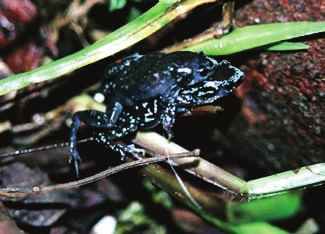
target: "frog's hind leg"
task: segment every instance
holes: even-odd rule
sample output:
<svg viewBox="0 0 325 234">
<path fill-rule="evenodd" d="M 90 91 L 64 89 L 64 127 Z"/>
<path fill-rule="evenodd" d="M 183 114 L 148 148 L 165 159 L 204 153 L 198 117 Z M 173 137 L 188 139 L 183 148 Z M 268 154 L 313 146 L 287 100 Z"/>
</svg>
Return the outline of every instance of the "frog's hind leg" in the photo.
<svg viewBox="0 0 325 234">
<path fill-rule="evenodd" d="M 144 156 L 145 152 L 143 149 L 139 149 L 135 148 L 133 144 L 125 146 L 118 143 L 113 140 L 110 139 L 110 134 L 107 133 L 107 131 L 105 132 L 100 132 L 96 133 L 95 137 L 95 141 L 99 143 L 101 143 L 105 145 L 105 147 L 109 148 L 113 151 L 119 153 L 121 156 L 121 160 L 124 161 L 126 153 L 128 153 L 132 154 L 133 157 L 137 159 L 141 159 L 141 157 L 139 157 L 138 153 L 140 153 Z"/>
<path fill-rule="evenodd" d="M 105 147 L 109 148 L 115 152 L 116 152 L 120 153 L 121 157 L 121 161 L 125 159 L 125 154 L 128 153 L 132 154 L 136 159 L 142 159 L 138 156 L 138 152 L 144 155 L 144 150 L 135 148 L 134 145 L 130 145 L 126 146 L 119 144 L 115 141 L 117 139 L 137 130 L 138 121 L 139 120 L 128 114 L 123 112 L 113 128 L 109 129 L 104 129 L 100 131 L 96 132 L 94 138 L 96 142 L 101 143 L 105 145 Z"/>
<path fill-rule="evenodd" d="M 106 124 L 108 123 L 109 116 L 105 113 L 94 110 L 87 110 L 85 111 L 80 111 L 75 113 L 72 119 L 71 130 L 71 132 L 69 142 L 69 148 L 70 154 L 69 163 L 73 163 L 74 164 L 77 176 L 79 175 L 78 164 L 81 160 L 77 150 L 76 141 L 77 132 L 80 126 L 81 122 L 83 122 L 88 125 L 93 127 L 100 128 L 112 128 Z"/>
</svg>

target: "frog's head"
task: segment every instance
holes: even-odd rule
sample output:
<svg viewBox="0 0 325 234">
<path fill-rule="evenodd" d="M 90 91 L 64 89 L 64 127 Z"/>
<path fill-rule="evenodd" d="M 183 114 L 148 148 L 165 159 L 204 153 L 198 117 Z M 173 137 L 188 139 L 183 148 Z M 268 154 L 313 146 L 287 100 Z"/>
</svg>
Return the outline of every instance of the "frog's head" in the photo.
<svg viewBox="0 0 325 234">
<path fill-rule="evenodd" d="M 212 80 L 216 81 L 220 81 L 221 83 L 219 91 L 220 95 L 223 96 L 227 95 L 227 94 L 232 92 L 243 82 L 245 77 L 243 72 L 239 69 L 231 65 L 229 61 L 225 60 L 224 60 L 219 63 L 219 64 L 218 68 L 214 75 L 213 74 Z"/>
<path fill-rule="evenodd" d="M 218 66 L 218 62 L 212 58 L 205 56 L 202 52 L 196 53 L 184 51 L 178 51 L 180 52 L 175 52 L 168 54 L 164 59 L 168 62 L 168 69 L 172 75 L 175 79 L 177 84 L 181 86 L 187 86 L 192 85 L 205 80 L 212 76 L 216 71 Z"/>
<path fill-rule="evenodd" d="M 214 75 L 219 65 L 218 62 L 214 59 L 210 57 L 206 56 L 201 52 L 198 53 L 197 62 L 197 67 L 194 79 L 192 81 L 189 85 L 193 85 L 193 84 L 206 80 Z"/>
</svg>

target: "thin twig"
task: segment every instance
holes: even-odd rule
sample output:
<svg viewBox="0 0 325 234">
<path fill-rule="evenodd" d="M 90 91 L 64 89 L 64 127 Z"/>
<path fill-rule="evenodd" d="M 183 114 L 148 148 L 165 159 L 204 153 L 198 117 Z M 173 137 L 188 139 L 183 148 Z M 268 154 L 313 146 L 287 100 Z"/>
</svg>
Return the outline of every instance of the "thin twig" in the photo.
<svg viewBox="0 0 325 234">
<path fill-rule="evenodd" d="M 167 155 L 161 155 L 156 157 L 139 160 L 125 163 L 115 167 L 111 168 L 92 176 L 79 180 L 67 183 L 60 184 L 51 186 L 35 186 L 31 188 L 24 188 L 16 187 L 1 189 L 0 194 L 2 196 L 13 198 L 23 198 L 29 195 L 36 195 L 52 191 L 59 190 L 75 188 L 83 185 L 88 184 L 106 177 L 121 171 L 132 168 L 146 165 L 158 162 L 167 160 L 168 158 L 173 159 L 185 157 L 198 157 L 200 152 L 197 148 L 195 151 Z"/>
</svg>

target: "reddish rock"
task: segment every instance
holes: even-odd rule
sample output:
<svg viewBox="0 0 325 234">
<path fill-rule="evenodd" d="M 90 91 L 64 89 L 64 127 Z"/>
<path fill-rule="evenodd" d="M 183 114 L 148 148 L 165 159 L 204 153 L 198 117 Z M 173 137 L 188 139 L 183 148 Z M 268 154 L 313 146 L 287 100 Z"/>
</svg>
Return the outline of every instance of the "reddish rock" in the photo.
<svg viewBox="0 0 325 234">
<path fill-rule="evenodd" d="M 310 46 L 308 50 L 296 52 L 265 52 L 251 58 L 244 69 L 246 76 L 245 82 L 237 91 L 238 96 L 242 99 L 242 110 L 235 120 L 229 132 L 229 136 L 238 150 L 238 154 L 250 163 L 266 173 L 269 174 L 321 162 L 325 160 L 325 121 L 325 41 L 324 36 L 319 34 L 312 37 L 307 37 L 300 39 Z M 276 1 L 256 0 L 237 11 L 236 23 L 241 27 L 248 25 L 278 22 L 313 21 L 325 21 L 325 7 L 321 5 L 321 1 L 314 0 L 308 1 Z"/>
</svg>

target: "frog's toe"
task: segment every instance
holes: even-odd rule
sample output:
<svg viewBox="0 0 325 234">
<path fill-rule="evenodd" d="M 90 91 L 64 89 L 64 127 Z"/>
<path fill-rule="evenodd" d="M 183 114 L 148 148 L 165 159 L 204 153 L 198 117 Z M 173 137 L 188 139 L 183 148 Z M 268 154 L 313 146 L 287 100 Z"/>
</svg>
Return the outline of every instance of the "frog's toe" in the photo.
<svg viewBox="0 0 325 234">
<path fill-rule="evenodd" d="M 79 177 L 79 165 L 78 165 L 81 161 L 81 159 L 77 151 L 72 152 L 70 154 L 69 161 L 70 165 L 71 163 L 74 164 L 75 169 L 76 173 L 76 176 Z"/>
<path fill-rule="evenodd" d="M 137 154 L 141 154 L 143 157 L 145 154 L 145 150 L 140 148 L 137 148 L 133 145 L 135 144 L 132 144 L 125 147 L 126 152 L 127 152 L 133 155 L 133 157 L 140 160 L 141 159 L 143 159 Z"/>
<path fill-rule="evenodd" d="M 173 132 L 170 130 L 169 130 L 165 133 L 167 133 L 167 139 L 170 141 L 173 137 Z"/>
</svg>

